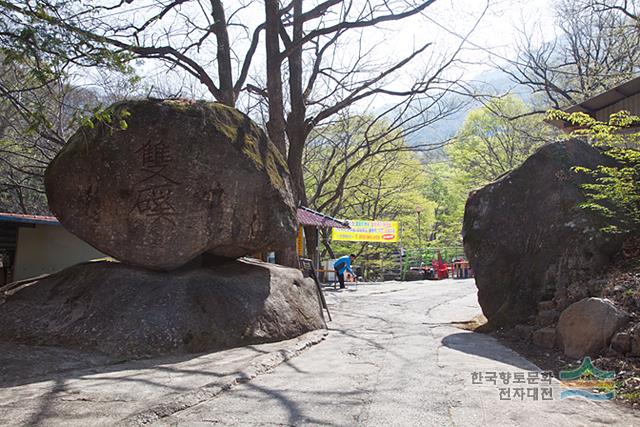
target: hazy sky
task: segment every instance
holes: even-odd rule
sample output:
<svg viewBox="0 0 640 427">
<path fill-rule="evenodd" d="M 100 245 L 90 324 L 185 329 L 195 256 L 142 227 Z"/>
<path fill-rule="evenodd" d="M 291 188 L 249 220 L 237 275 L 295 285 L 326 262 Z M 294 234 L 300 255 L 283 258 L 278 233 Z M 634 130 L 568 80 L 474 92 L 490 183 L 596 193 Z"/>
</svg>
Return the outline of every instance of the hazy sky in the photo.
<svg viewBox="0 0 640 427">
<path fill-rule="evenodd" d="M 436 48 L 444 48 L 459 41 L 459 37 L 454 36 L 450 32 L 460 35 L 466 33 L 476 26 L 469 39 L 465 55 L 471 63 L 469 67 L 470 70 L 486 68 L 488 56 L 493 57 L 494 61 L 499 61 L 500 56 L 510 57 L 514 55 L 518 39 L 523 31 L 539 28 L 546 38 L 553 37 L 554 19 L 551 10 L 551 4 L 554 0 L 532 0 L 528 1 L 514 0 L 439 0 L 427 15 L 427 19 L 433 19 L 433 30 L 427 35 L 419 29 L 414 29 L 413 34 L 409 28 L 403 30 L 405 38 L 422 37 L 434 37 L 438 44 Z"/>
<path fill-rule="evenodd" d="M 366 42 L 376 50 L 375 57 L 378 61 L 390 60 L 410 54 L 414 48 L 428 42 L 433 42 L 433 45 L 421 59 L 406 69 L 405 78 L 410 79 L 413 72 L 421 72 L 458 48 L 462 36 L 467 35 L 472 28 L 476 27 L 459 56 L 462 62 L 450 70 L 450 76 L 454 79 L 467 79 L 476 76 L 489 68 L 492 62 L 502 62 L 499 57 L 513 57 L 519 32 L 539 25 L 546 37 L 553 37 L 553 18 L 550 12 L 550 4 L 555 0 L 438 0 L 434 5 L 427 8 L 423 15 L 404 20 L 401 24 L 391 23 L 374 30 L 366 30 Z M 207 92 L 199 83 L 180 78 L 153 63 L 146 63 L 138 68 L 141 73 L 152 77 L 157 85 L 178 86 L 185 83 L 194 87 L 203 96 Z M 253 4 L 248 15 L 243 17 L 243 23 L 259 23 L 263 17 L 262 7 L 258 3 Z M 256 56 L 256 64 L 261 61 L 262 45 Z M 130 13 L 135 14 L 138 8 L 133 8 Z M 207 50 L 205 58 L 212 58 Z M 225 4 L 234 4 L 231 0 Z M 347 48 L 345 55 L 350 55 Z M 481 22 L 477 22 L 482 14 Z"/>
</svg>

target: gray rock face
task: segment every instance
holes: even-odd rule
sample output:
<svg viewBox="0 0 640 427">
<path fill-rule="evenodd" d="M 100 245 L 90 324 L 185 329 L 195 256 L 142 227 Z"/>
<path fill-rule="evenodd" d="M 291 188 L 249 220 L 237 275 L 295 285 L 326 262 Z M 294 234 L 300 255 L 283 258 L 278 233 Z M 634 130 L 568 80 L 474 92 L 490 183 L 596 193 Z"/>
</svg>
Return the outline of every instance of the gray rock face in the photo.
<svg viewBox="0 0 640 427">
<path fill-rule="evenodd" d="M 608 300 L 597 298 L 587 298 L 573 304 L 563 311 L 558 322 L 557 329 L 560 342 L 565 354 L 570 357 L 579 358 L 586 356 L 596 356 L 608 347 L 610 340 L 617 330 L 626 324 L 629 318 L 625 312 L 617 308 Z"/>
<path fill-rule="evenodd" d="M 47 345 L 95 351 L 114 357 L 133 358 L 169 354 L 195 353 L 292 338 L 309 331 L 325 327 L 315 286 L 311 279 L 304 279 L 299 270 L 254 261 L 235 261 L 212 268 L 203 268 L 171 272 L 157 272 L 118 263 L 99 262 L 76 265 L 19 291 L 0 306 L 0 341 L 34 345 Z"/>
<path fill-rule="evenodd" d="M 50 164 L 44 177 L 50 208 L 66 228 L 99 250 L 129 264 L 155 269 L 170 270 L 183 265 L 206 251 L 216 256 L 232 258 L 286 246 L 297 225 L 286 162 L 264 132 L 244 114 L 221 104 L 178 100 L 147 100 L 120 103 L 113 106 L 115 123 L 125 110 L 126 130 L 99 122 L 94 128 L 82 127 Z"/>
<path fill-rule="evenodd" d="M 487 328 L 516 325 L 536 314 L 538 302 L 563 299 L 560 309 L 585 296 L 589 296 L 588 292 L 572 301 L 566 290 L 571 284 L 599 274 L 608 266 L 612 255 L 621 247 L 622 237 L 601 233 L 602 219 L 578 206 L 585 199 L 581 187 L 587 178 L 572 171 L 573 166 L 594 167 L 609 161 L 594 148 L 578 140 L 544 145 L 518 168 L 494 182 L 472 193 L 466 204 L 463 229 L 464 247 L 475 273 L 479 302 L 488 321 Z"/>
</svg>

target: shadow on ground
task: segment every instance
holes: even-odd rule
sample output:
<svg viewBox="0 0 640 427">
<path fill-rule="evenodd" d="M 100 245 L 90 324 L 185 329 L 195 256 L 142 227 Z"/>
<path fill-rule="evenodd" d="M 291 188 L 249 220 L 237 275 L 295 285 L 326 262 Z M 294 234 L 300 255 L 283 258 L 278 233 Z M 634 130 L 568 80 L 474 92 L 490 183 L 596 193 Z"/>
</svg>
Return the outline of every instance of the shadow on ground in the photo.
<svg viewBox="0 0 640 427">
<path fill-rule="evenodd" d="M 515 352 L 503 346 L 494 338 L 479 333 L 469 332 L 459 333 L 446 336 L 442 339 L 442 343 L 445 347 L 468 354 L 493 360 L 525 370 L 539 370 L 536 366 Z"/>
<path fill-rule="evenodd" d="M 284 357 L 292 346 L 295 339 L 281 343 L 252 345 L 210 353 L 163 357 L 117 363 L 102 355 L 51 347 L 31 347 L 0 343 L 0 411 L 6 416 L 2 424 L 11 425 L 71 424 L 80 420 L 94 420 L 99 424 L 110 424 L 158 404 L 164 400 L 172 401 L 180 396 L 189 396 L 201 389 L 215 390 L 228 388 L 229 380 L 235 378 L 240 382 L 250 379 L 249 372 L 259 356 L 266 356 L 265 363 L 279 355 Z M 283 364 L 288 365 L 289 361 L 285 356 Z"/>
</svg>

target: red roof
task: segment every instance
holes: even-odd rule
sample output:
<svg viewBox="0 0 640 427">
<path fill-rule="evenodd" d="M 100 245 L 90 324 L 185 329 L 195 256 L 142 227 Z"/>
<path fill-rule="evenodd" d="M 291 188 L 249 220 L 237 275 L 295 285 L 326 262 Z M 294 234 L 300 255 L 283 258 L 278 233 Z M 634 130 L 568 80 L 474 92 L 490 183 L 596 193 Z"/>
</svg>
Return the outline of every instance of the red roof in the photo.
<svg viewBox="0 0 640 427">
<path fill-rule="evenodd" d="M 14 222 L 36 224 L 61 225 L 60 224 L 56 217 L 52 216 L 30 215 L 26 214 L 6 213 L 0 213 L 0 222 Z"/>
<path fill-rule="evenodd" d="M 340 228 L 350 228 L 347 221 L 342 221 L 320 213 L 305 207 L 299 207 L 297 210 L 297 215 L 298 221 L 301 225 L 310 226 L 315 226 L 321 228 L 329 228 L 333 227 Z"/>
<path fill-rule="evenodd" d="M 339 228 L 350 228 L 348 222 L 338 220 L 305 207 L 301 207 L 297 209 L 297 215 L 298 221 L 301 225 L 328 228 L 334 227 Z M 0 213 L 0 222 L 14 222 L 36 224 L 61 225 L 55 216 L 51 216 L 29 215 L 25 214 L 5 213 Z"/>
</svg>

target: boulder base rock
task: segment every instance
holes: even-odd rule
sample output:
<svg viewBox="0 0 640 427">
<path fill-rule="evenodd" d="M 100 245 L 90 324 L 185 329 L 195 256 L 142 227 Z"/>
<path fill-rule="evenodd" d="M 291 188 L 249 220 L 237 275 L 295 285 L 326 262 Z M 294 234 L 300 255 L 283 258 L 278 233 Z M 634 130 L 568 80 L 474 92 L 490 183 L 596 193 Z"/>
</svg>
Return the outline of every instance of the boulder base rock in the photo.
<svg viewBox="0 0 640 427">
<path fill-rule="evenodd" d="M 611 340 L 611 345 L 612 349 L 619 353 L 624 355 L 630 352 L 631 346 L 631 336 L 629 333 L 621 332 L 614 335 Z"/>
<path fill-rule="evenodd" d="M 566 297 L 566 290 L 570 284 L 600 274 L 610 262 L 611 257 L 621 246 L 623 237 L 599 232 L 603 225 L 602 219 L 578 205 L 585 199 L 580 185 L 588 178 L 571 170 L 576 166 L 594 167 L 609 162 L 598 150 L 582 142 L 574 140 L 543 146 L 518 168 L 483 188 L 472 192 L 466 204 L 463 229 L 464 248 L 475 274 L 479 302 L 488 321 L 487 328 L 516 325 L 536 314 L 538 302 L 553 300 L 562 291 L 567 301 L 560 309 L 573 302 Z"/>
<path fill-rule="evenodd" d="M 630 339 L 630 344 L 629 355 L 635 357 L 640 357 L 640 327 L 636 326 L 633 330 Z"/>
<path fill-rule="evenodd" d="M 206 251 L 216 256 L 234 258 L 253 253 L 285 247 L 295 233 L 296 223 L 295 209 L 291 195 L 288 170 L 283 158 L 261 129 L 245 115 L 221 104 L 178 100 L 146 100 L 119 103 L 113 106 L 112 124 L 125 119 L 126 129 L 100 122 L 80 129 L 50 164 L 45 173 L 45 184 L 50 208 L 66 228 L 99 250 L 127 263 L 153 269 L 170 270 L 183 265 Z"/>
<path fill-rule="evenodd" d="M 325 327 L 315 286 L 311 279 L 304 279 L 300 271 L 271 264 L 249 261 L 235 261 L 212 269 L 204 268 L 171 272 L 155 272 L 118 263 L 100 262 L 77 265 L 41 280 L 10 297 L 0 307 L 0 341 L 34 345 L 59 346 L 100 352 L 115 357 L 134 358 L 167 354 L 177 354 L 212 351 L 255 343 L 269 342 L 292 338 L 309 331 Z"/>
<path fill-rule="evenodd" d="M 532 339 L 535 345 L 545 348 L 551 349 L 555 347 L 557 338 L 557 332 L 555 328 L 551 327 L 545 327 L 535 331 L 532 335 Z"/>
<path fill-rule="evenodd" d="M 557 329 L 560 342 L 566 355 L 575 358 L 581 358 L 585 356 L 595 356 L 607 348 L 612 337 L 618 329 L 622 327 L 629 319 L 627 314 L 613 305 L 610 301 L 598 298 L 587 298 L 573 304 L 563 311 L 558 322 Z"/>
</svg>

